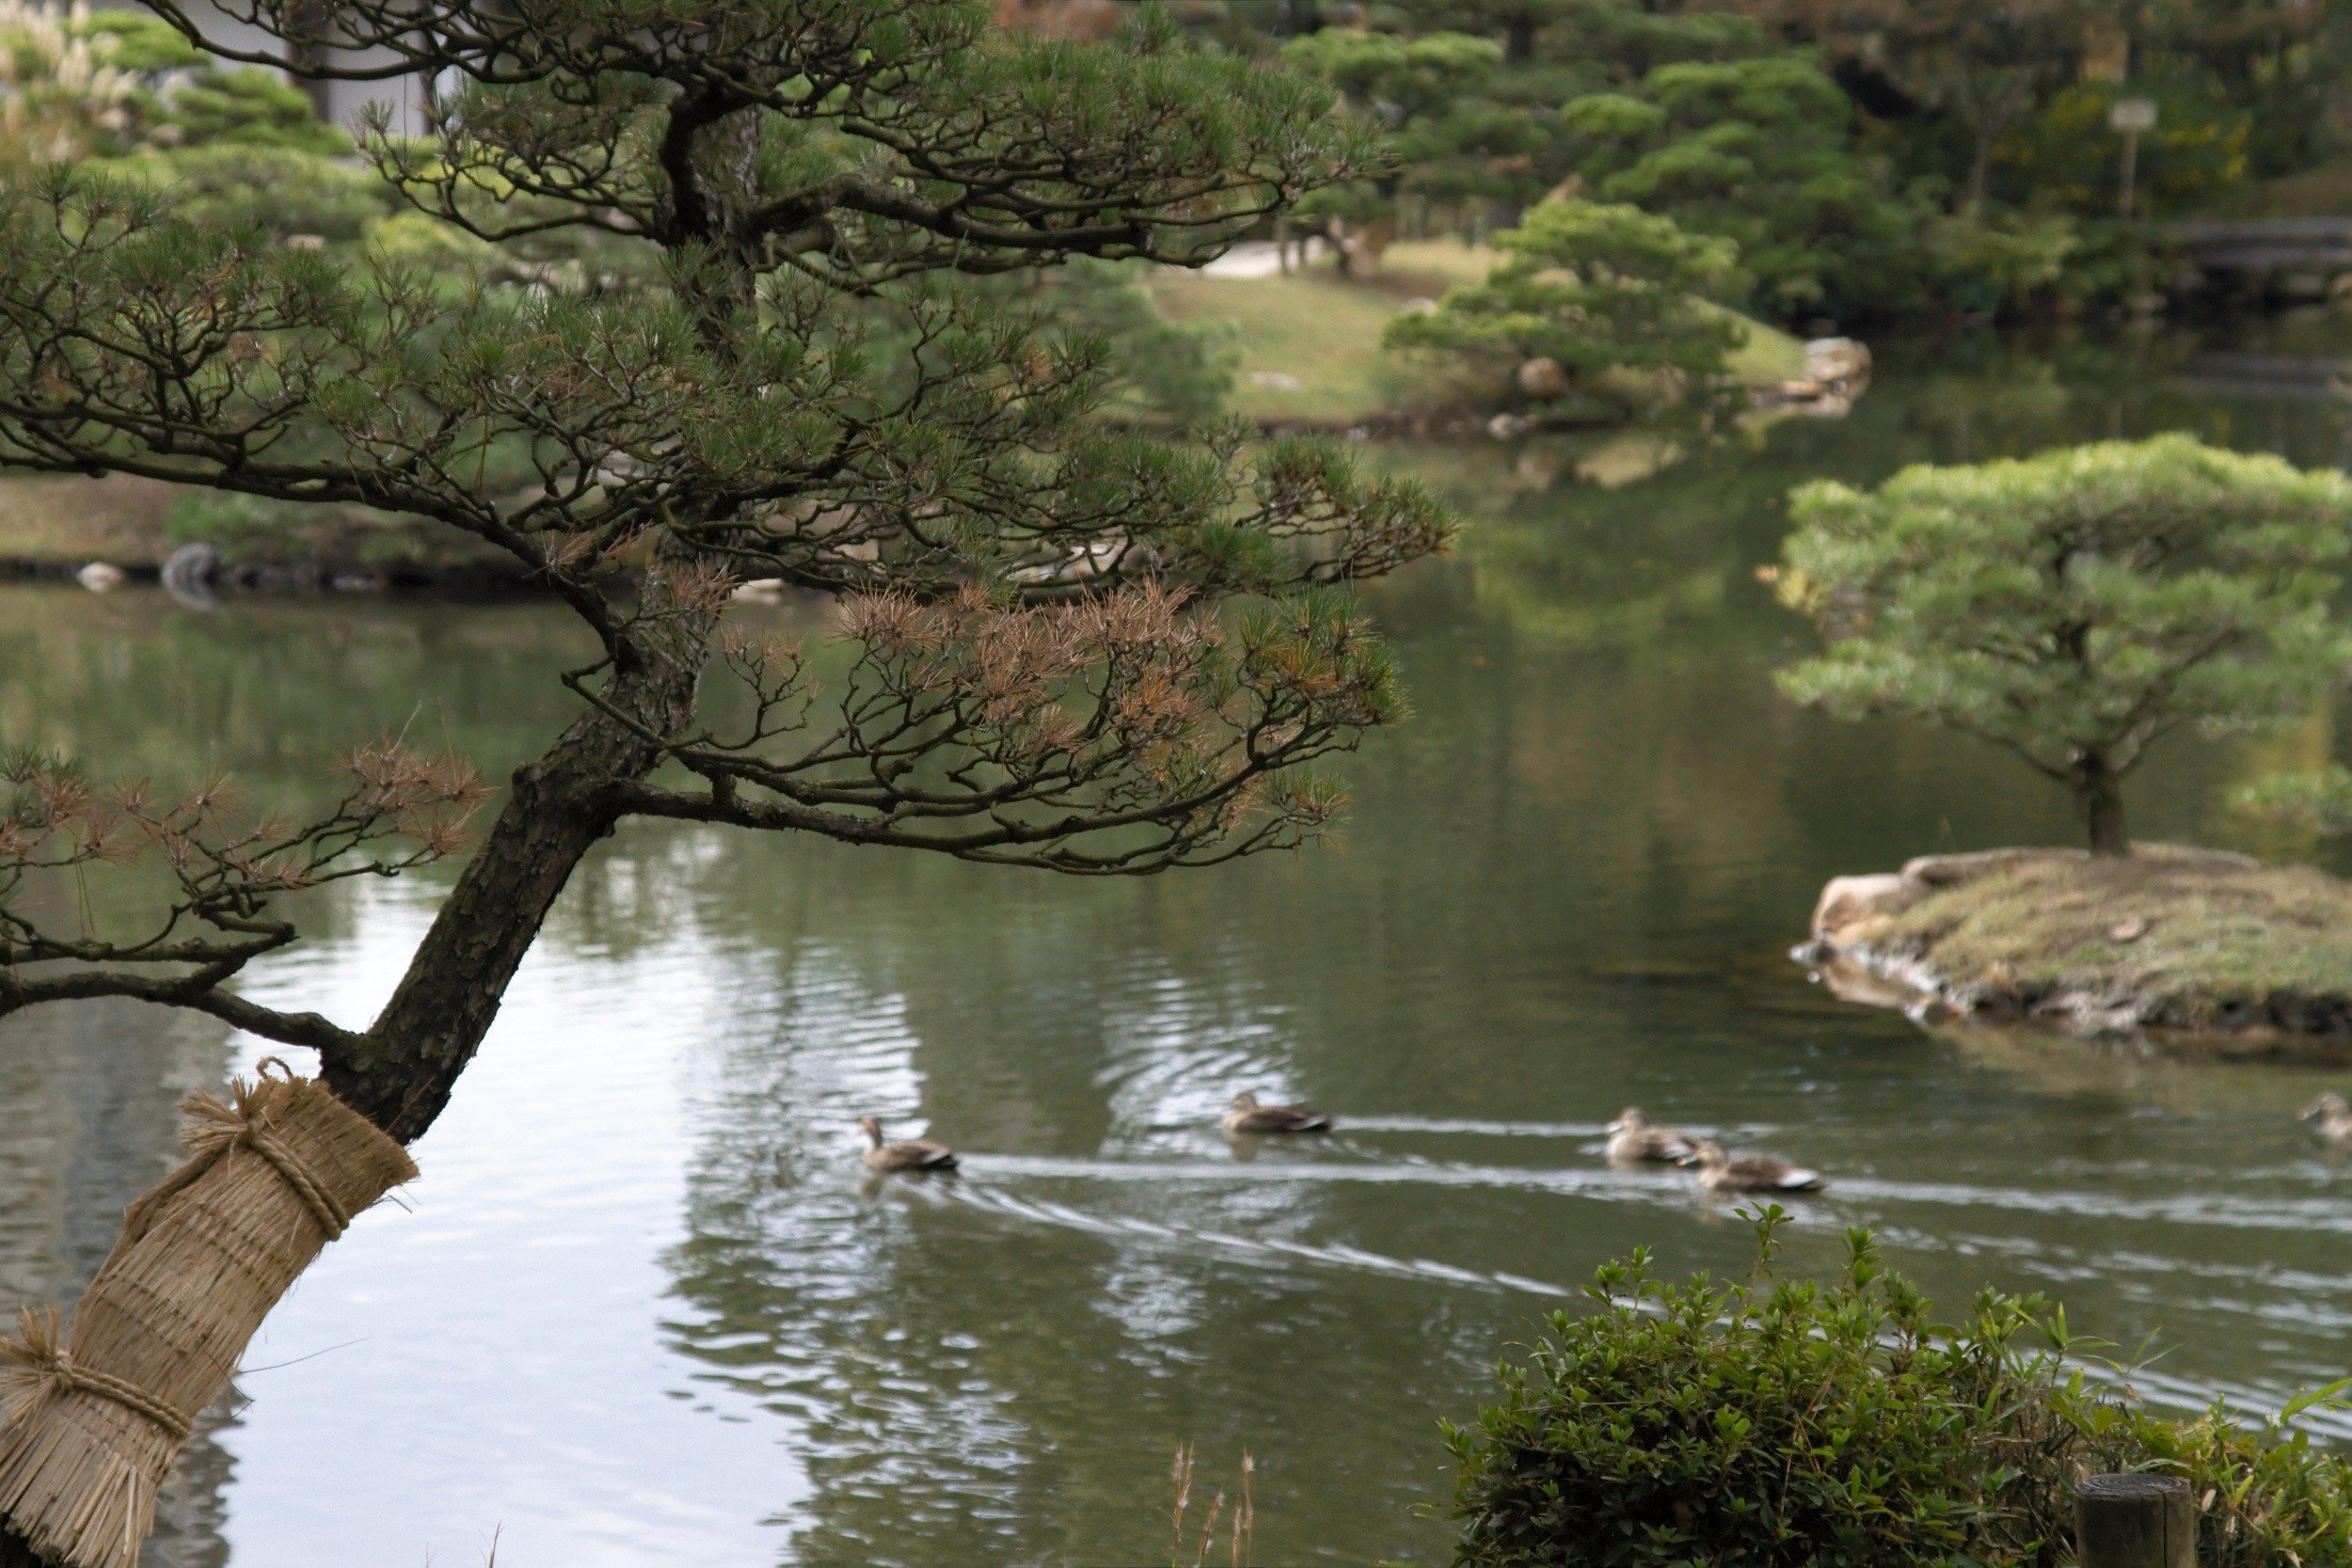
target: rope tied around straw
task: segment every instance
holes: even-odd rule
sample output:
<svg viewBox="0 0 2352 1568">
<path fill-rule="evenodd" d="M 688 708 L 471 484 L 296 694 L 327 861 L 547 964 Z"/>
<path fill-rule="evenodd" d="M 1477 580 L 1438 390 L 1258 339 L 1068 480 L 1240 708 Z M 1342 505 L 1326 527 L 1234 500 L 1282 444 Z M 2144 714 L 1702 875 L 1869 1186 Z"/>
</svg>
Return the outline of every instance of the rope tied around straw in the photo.
<svg viewBox="0 0 2352 1568">
<path fill-rule="evenodd" d="M 189 1095 L 180 1106 L 192 1119 L 182 1134 L 183 1146 L 199 1162 L 210 1163 L 239 1148 L 247 1148 L 266 1161 L 303 1202 L 319 1224 L 328 1243 L 339 1239 L 347 1229 L 353 1215 L 272 1130 L 266 1113 L 255 1106 L 256 1091 L 262 1084 L 293 1082 L 294 1072 L 280 1058 L 269 1057 L 259 1063 L 255 1084 L 232 1080 L 230 1104 L 200 1092 Z"/>
<path fill-rule="evenodd" d="M 0 1396 L 8 1397 L 7 1424 L 24 1421 L 50 1398 L 74 1389 L 103 1397 L 149 1419 L 178 1444 L 191 1435 L 191 1418 L 130 1382 L 97 1370 L 77 1365 L 64 1344 L 56 1309 L 41 1313 L 27 1306 L 20 1309 L 18 1338 L 0 1337 Z"/>
<path fill-rule="evenodd" d="M 181 1102 L 190 1120 L 182 1137 L 191 1158 L 128 1208 L 120 1238 L 60 1331 L 56 1314 L 24 1315 L 19 1339 L 0 1338 L 0 1514 L 43 1561 L 68 1568 L 134 1568 L 152 1522 L 157 1493 L 199 1413 L 229 1386 L 240 1356 L 272 1307 L 321 1251 L 362 1212 L 418 1173 L 404 1148 L 320 1083 L 270 1059 L 255 1080 L 232 1082 L 227 1101 L 198 1093 Z"/>
</svg>

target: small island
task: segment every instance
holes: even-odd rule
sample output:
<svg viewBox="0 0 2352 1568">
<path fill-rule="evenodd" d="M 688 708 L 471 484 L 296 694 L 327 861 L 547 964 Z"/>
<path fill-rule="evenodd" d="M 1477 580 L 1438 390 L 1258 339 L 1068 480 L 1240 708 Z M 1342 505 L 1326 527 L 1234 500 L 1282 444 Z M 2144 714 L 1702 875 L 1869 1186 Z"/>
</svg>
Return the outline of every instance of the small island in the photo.
<svg viewBox="0 0 2352 1568">
<path fill-rule="evenodd" d="M 2352 669 L 2352 641 L 2333 622 L 2330 601 L 2352 542 L 2352 485 L 2342 475 L 2215 451 L 2184 435 L 1963 467 L 1906 468 L 1869 493 L 1820 483 L 1796 492 L 1780 579 L 1782 598 L 1825 629 L 1829 645 L 1779 676 L 1790 696 L 1840 717 L 1926 720 L 2007 750 L 2072 796 L 2086 847 L 1925 857 L 1893 874 L 1836 878 L 1823 892 L 1799 958 L 1820 967 L 1841 995 L 1933 1013 L 2044 1020 L 2090 1033 L 2185 1030 L 2255 1042 L 2352 1036 L 2352 886 L 2311 867 L 2277 867 L 2228 851 L 2133 842 L 2122 786 L 2161 740 L 2185 727 L 2246 736 L 2281 729 L 2312 712 Z M 2333 775 L 2269 780 L 2244 802 L 2333 832 L 2344 782 Z"/>
<path fill-rule="evenodd" d="M 1896 873 L 1835 878 L 1826 887 L 1814 913 L 1811 939 L 1794 952 L 1847 999 L 1903 1006 L 1919 1015 L 2037 1020 L 2085 1035 L 2181 1030 L 2222 1037 L 2233 1048 L 2352 1043 L 2352 885 L 2309 866 L 2276 866 L 2226 851 L 2143 843 L 2122 857 L 2062 848 L 2021 848 L 1916 858 Z"/>
</svg>

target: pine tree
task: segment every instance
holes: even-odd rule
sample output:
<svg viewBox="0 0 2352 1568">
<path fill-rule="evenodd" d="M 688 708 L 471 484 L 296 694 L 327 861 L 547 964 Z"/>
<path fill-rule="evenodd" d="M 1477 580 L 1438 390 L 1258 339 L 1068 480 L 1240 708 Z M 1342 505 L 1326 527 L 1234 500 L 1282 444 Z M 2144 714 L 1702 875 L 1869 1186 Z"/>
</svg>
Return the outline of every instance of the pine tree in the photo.
<svg viewBox="0 0 2352 1568">
<path fill-rule="evenodd" d="M 1549 356 L 1576 379 L 1620 367 L 1666 372 L 1683 392 L 1718 378 L 1746 333 L 1735 316 L 1706 302 L 1705 294 L 1723 286 L 1735 268 L 1738 250 L 1729 241 L 1688 234 L 1672 220 L 1629 205 L 1560 198 L 1537 204 L 1520 227 L 1495 237 L 1503 257 L 1482 284 L 1454 288 L 1432 313 L 1399 316 L 1388 330 L 1391 344 L 1519 359 Z"/>
<path fill-rule="evenodd" d="M 70 762 L 23 754 L 0 765 L 0 1011 L 105 994 L 200 1010 L 265 1038 L 317 1050 L 324 1081 L 375 1125 L 408 1142 L 437 1117 L 573 867 L 628 816 L 784 831 L 1079 875 L 1147 874 L 1310 841 L 1341 803 L 1305 767 L 1401 713 L 1389 658 L 1340 590 L 1438 548 L 1449 522 L 1416 486 L 1366 480 L 1311 441 L 1153 440 L 1095 416 L 1114 386 L 1102 341 L 1029 314 L 1021 293 L 967 282 L 1085 257 L 1196 264 L 1308 190 L 1361 175 L 1373 150 L 1314 83 L 1229 55 L 1192 53 L 1157 11 L 1139 10 L 1116 45 L 1043 40 L 993 28 L 985 0 L 241 0 L 276 46 L 225 56 L 373 79 L 413 72 L 443 88 L 430 140 L 403 140 L 379 118 L 360 136 L 379 173 L 436 222 L 533 263 L 529 286 L 470 285 L 176 215 L 169 195 L 56 167 L 0 189 L 0 466 L 48 473 L 127 473 L 274 501 L 358 504 L 431 519 L 510 553 L 594 633 L 600 657 L 564 677 L 580 711 L 548 752 L 515 773 L 384 1011 L 364 1026 L 263 1006 L 234 989 L 247 966 L 299 941 L 283 895 L 329 878 L 396 872 L 453 850 L 485 791 L 463 763 L 389 745 L 355 754 L 341 807 L 307 825 L 245 820 L 212 792 L 173 802 L 92 786 Z M 42 877 L 99 872 L 139 844 L 157 850 L 171 895 L 137 935 L 61 933 L 36 917 Z M 807 650 L 739 632 L 729 594 L 757 578 L 840 598 L 843 648 Z M 195 39 L 199 18 L 168 2 L 153 8 Z"/>
<path fill-rule="evenodd" d="M 2352 483 L 2333 471 L 2299 471 L 2277 457 L 2220 452 L 2180 434 L 1969 466 L 1908 467 L 1869 493 L 1824 481 L 1794 492 L 1781 594 L 1836 639 L 1825 655 L 1782 673 L 1789 695 L 1845 718 L 1885 714 L 1927 720 L 2007 748 L 2070 790 L 2093 852 L 2120 856 L 2130 848 L 2122 785 L 2155 742 L 2187 723 L 2221 732 L 2258 733 L 2296 721 L 2352 663 L 2352 643 L 2329 612 L 2339 563 L 2352 547 Z"/>
</svg>

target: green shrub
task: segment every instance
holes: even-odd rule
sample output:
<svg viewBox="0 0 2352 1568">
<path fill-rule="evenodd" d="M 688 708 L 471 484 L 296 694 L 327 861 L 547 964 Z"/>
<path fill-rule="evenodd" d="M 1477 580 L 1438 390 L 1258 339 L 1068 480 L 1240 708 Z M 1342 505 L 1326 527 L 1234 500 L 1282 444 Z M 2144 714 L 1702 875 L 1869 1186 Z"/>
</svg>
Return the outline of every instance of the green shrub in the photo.
<svg viewBox="0 0 2352 1568">
<path fill-rule="evenodd" d="M 324 156 L 349 153 L 353 146 L 346 133 L 320 119 L 307 93 L 271 70 L 248 66 L 230 69 L 213 68 L 198 71 L 168 97 L 168 120 L 190 147 L 214 142 L 282 149 Z"/>
<path fill-rule="evenodd" d="M 2352 832 L 2352 769 L 2334 762 L 2320 771 L 2277 773 L 2239 791 L 2234 802 L 2251 813 L 2285 826 L 2322 836 L 2334 836 Z"/>
<path fill-rule="evenodd" d="M 1793 321 L 1827 309 L 1839 314 L 1910 306 L 1919 263 L 1915 214 L 1891 189 L 1885 169 L 1855 147 L 1852 105 L 1842 88 L 1804 51 L 1767 50 L 1746 58 L 1677 61 L 1652 70 L 1640 81 L 1568 102 L 1559 111 L 1579 177 L 1598 200 L 1633 203 L 1696 234 L 1723 238 L 1737 246 L 1740 274 L 1727 301 L 1773 320 Z"/>
<path fill-rule="evenodd" d="M 2116 211 L 2120 175 L 2120 139 L 2107 126 L 2112 105 L 2122 96 L 2152 98 L 2159 106 L 2157 129 L 2141 140 L 2137 152 L 2136 210 L 2142 218 L 2177 216 L 2203 210 L 2245 179 L 2254 116 L 2252 109 L 2233 103 L 2211 73 L 2174 70 L 2130 85 L 2106 80 L 2082 80 L 2061 90 L 2035 119 L 1998 148 L 1995 161 L 2039 201 L 2052 201 L 2081 216 L 2103 216 Z"/>
<path fill-rule="evenodd" d="M 349 154 L 353 145 L 346 134 L 320 120 L 308 95 L 276 72 L 260 67 L 230 67 L 193 46 L 163 19 L 137 11 L 0 0 L 0 164 L 75 161 L 168 147 L 195 147 L 216 141 L 284 148 L 324 155 Z"/>
<path fill-rule="evenodd" d="M 2022 213 L 2003 210 L 1984 215 L 1954 215 L 1934 219 L 1924 228 L 1928 263 L 1941 296 L 1953 309 L 1993 315 L 2022 308 L 2064 278 L 2083 243 L 2076 222 L 2063 214 Z"/>
<path fill-rule="evenodd" d="M 2220 1408 L 2191 1423 L 2169 1423 L 2102 1394 L 2067 1357 L 2084 1347 L 2042 1299 L 1985 1292 L 1961 1325 L 1936 1326 L 1917 1289 L 1881 1267 L 1867 1231 L 1850 1231 L 1848 1266 L 1833 1285 L 1768 1281 L 1775 1227 L 1787 1216 L 1771 1207 L 1757 1218 L 1760 1266 L 1747 1281 L 1661 1284 L 1641 1253 L 1598 1271 L 1589 1315 L 1556 1314 L 1523 1363 L 1501 1368 L 1502 1400 L 1469 1428 L 1445 1427 L 1460 1468 L 1454 1513 L 1463 1523 L 1457 1568 L 1696 1568 L 2050 1567 L 2070 1559 L 2066 1522 L 2074 1481 L 2090 1471 L 2156 1467 L 2186 1476 L 2205 1507 L 2208 1565 L 2226 1568 L 2344 1561 L 2352 1536 L 2352 1469 L 2293 1429 L 2294 1417 L 2343 1396 L 2346 1384 L 2308 1395 L 2264 1433 L 2241 1431 Z"/>
<path fill-rule="evenodd" d="M 2069 1384 L 2058 1405 L 2085 1473 L 2149 1468 L 2187 1478 L 2201 1510 L 2198 1560 L 2202 1568 L 2338 1568 L 2352 1561 L 2352 1460 L 2314 1445 L 2296 1420 L 2316 1408 L 2344 1409 L 2351 1378 L 2305 1391 L 2257 1428 L 2249 1429 L 2220 1402 L 2194 1420 L 2173 1422 L 2109 1401 L 2086 1397 L 2077 1385 Z"/>
<path fill-rule="evenodd" d="M 168 195 L 178 214 L 204 229 L 217 230 L 261 228 L 281 241 L 293 234 L 307 234 L 336 242 L 358 241 L 373 223 L 393 213 L 397 195 L 372 171 L 293 148 L 219 141 L 107 161 L 107 168 Z"/>
<path fill-rule="evenodd" d="M 1208 420 L 1221 413 L 1233 386 L 1239 356 L 1232 325 L 1223 322 L 1175 322 L 1163 317 L 1141 281 L 1140 263 L 1079 259 L 1056 269 L 1039 269 L 1031 287 L 1064 339 L 1096 338 L 1109 349 L 1108 362 L 1120 384 L 1126 409 L 1177 422 Z"/>
<path fill-rule="evenodd" d="M 1387 332 L 1391 345 L 1518 360 L 1541 356 L 1555 359 L 1588 392 L 1596 373 L 1621 368 L 1660 373 L 1661 385 L 1696 389 L 1724 374 L 1727 357 L 1746 335 L 1737 317 L 1707 306 L 1704 296 L 1732 275 L 1738 253 L 1729 241 L 1687 233 L 1673 221 L 1625 204 L 1569 199 L 1547 200 L 1529 210 L 1519 227 L 1495 236 L 1503 257 L 1482 284 L 1452 289 L 1435 312 L 1396 317 Z"/>
</svg>

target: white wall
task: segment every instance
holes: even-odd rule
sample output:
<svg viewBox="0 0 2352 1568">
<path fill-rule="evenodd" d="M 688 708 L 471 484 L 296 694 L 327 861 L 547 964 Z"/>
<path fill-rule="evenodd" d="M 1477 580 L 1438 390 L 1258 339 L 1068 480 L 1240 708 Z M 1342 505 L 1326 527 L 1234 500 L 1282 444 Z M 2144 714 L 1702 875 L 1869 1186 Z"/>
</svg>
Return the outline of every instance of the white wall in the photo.
<svg viewBox="0 0 2352 1568">
<path fill-rule="evenodd" d="M 420 135 L 423 129 L 421 79 L 415 77 L 404 77 L 373 82 L 332 82 L 327 84 L 328 118 L 348 130 L 365 103 L 381 101 L 393 105 L 395 132 L 405 135 Z M 229 47 L 277 55 L 282 52 L 277 40 L 254 27 L 218 16 L 207 0 L 185 0 L 188 13 L 201 21 L 209 12 L 215 20 L 204 25 L 208 40 Z M 95 0 L 98 5 L 121 8 L 143 8 L 137 0 Z M 372 57 L 367 53 L 354 56 L 363 62 Z M 390 57 L 377 51 L 373 57 L 380 59 Z"/>
</svg>

